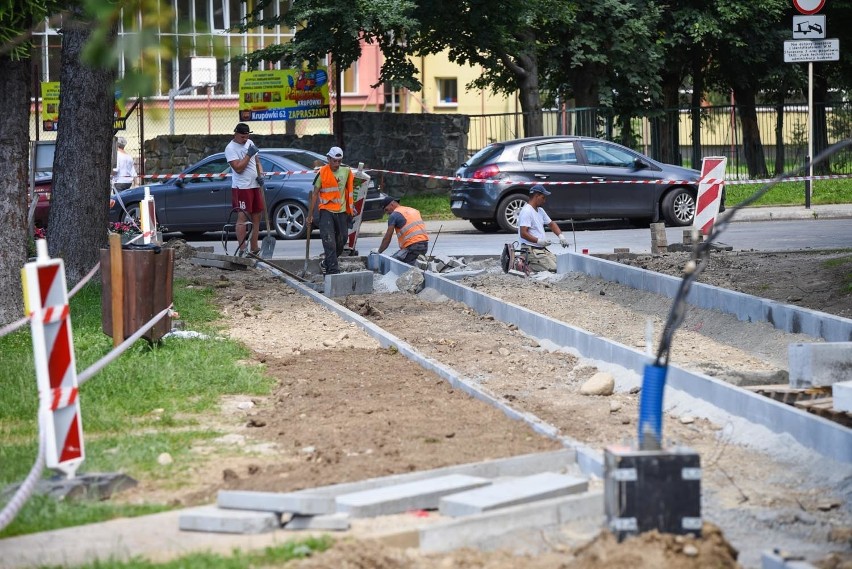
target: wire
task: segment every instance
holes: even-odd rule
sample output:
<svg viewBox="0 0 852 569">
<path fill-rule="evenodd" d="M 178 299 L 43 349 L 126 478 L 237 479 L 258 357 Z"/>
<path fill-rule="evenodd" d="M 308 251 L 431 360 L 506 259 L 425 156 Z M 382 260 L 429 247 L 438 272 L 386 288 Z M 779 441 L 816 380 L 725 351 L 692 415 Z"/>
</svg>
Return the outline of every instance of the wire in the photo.
<svg viewBox="0 0 852 569">
<path fill-rule="evenodd" d="M 807 171 L 812 166 L 817 165 L 836 153 L 852 145 L 852 139 L 846 139 L 831 146 L 822 152 L 809 163 L 795 170 L 775 177 L 743 201 L 720 215 L 710 232 L 705 239 L 697 244 L 693 251 L 693 257 L 687 264 L 678 290 L 675 296 L 661 337 L 654 364 L 656 366 L 668 366 L 674 334 L 683 322 L 686 312 L 686 299 L 693 283 L 706 266 L 713 243 L 727 227 L 737 212 L 741 209 L 755 202 L 777 184 L 794 177 L 803 171 Z"/>
</svg>

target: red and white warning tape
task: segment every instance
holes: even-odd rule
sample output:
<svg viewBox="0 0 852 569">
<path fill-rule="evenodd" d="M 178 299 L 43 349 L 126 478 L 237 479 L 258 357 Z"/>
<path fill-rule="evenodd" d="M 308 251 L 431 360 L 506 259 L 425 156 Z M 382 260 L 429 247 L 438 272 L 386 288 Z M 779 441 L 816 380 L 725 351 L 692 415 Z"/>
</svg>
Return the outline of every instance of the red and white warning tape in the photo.
<svg viewBox="0 0 852 569">
<path fill-rule="evenodd" d="M 508 179 L 502 179 L 496 180 L 425 174 L 369 168 L 365 171 L 455 182 L 489 183 L 498 184 L 531 185 L 538 184 L 556 186 L 568 185 L 633 184 L 698 185 L 698 180 L 661 179 L 651 180 L 601 180 L 579 181 L 523 181 Z M 231 177 L 230 173 L 218 174 L 167 174 L 147 175 L 142 178 L 153 180 L 182 179 L 199 179 L 222 178 Z M 852 174 L 800 176 L 785 178 L 783 182 L 792 182 L 812 180 L 820 180 L 852 178 Z M 708 180 L 708 183 L 719 183 L 723 182 L 728 185 L 766 184 L 775 181 L 771 179 L 756 179 L 754 180 Z M 277 171 L 264 173 L 265 176 L 271 176 L 314 173 L 316 170 L 295 170 L 293 171 Z"/>
</svg>

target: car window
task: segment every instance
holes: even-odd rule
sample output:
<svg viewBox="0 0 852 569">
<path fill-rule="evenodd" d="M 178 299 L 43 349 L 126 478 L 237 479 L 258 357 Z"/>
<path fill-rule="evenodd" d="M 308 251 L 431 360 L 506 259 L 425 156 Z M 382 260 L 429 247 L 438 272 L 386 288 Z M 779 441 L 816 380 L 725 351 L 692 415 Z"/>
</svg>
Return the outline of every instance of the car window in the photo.
<svg viewBox="0 0 852 569">
<path fill-rule="evenodd" d="M 529 162 L 544 162 L 562 164 L 577 164 L 578 160 L 575 151 L 573 142 L 569 141 L 559 142 L 527 146 L 523 149 L 521 155 L 521 160 Z"/>
<path fill-rule="evenodd" d="M 616 146 L 597 141 L 579 141 L 585 152 L 587 161 L 590 165 L 618 167 L 632 167 L 636 158 L 634 155 Z"/>
<path fill-rule="evenodd" d="M 482 149 L 475 154 L 465 163 L 469 167 L 476 167 L 489 161 L 495 156 L 499 155 L 503 151 L 504 145 L 500 144 L 492 144 Z"/>
<path fill-rule="evenodd" d="M 316 167 L 317 160 L 323 164 L 328 161 L 324 157 L 314 154 L 306 152 L 288 152 L 280 154 L 283 156 L 299 165 L 304 169 L 312 169 Z"/>
<path fill-rule="evenodd" d="M 215 174 L 230 173 L 231 169 L 224 156 L 223 157 L 212 160 L 201 165 L 194 169 L 186 172 L 192 174 Z M 202 178 L 190 178 L 185 181 L 192 183 L 210 183 L 223 180 L 225 178 L 219 177 L 206 177 Z"/>
</svg>

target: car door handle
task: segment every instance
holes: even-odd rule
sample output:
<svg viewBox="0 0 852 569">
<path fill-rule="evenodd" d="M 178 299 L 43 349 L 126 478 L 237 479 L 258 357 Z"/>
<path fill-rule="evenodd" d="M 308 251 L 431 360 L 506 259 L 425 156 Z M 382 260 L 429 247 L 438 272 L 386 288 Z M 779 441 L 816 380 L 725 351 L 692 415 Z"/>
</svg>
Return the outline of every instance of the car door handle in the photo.
<svg viewBox="0 0 852 569">
<path fill-rule="evenodd" d="M 549 178 L 549 175 L 539 174 L 534 174 L 534 177 L 538 179 L 545 179 Z"/>
<path fill-rule="evenodd" d="M 606 181 L 606 178 L 601 176 L 593 176 L 590 178 L 594 181 Z"/>
</svg>

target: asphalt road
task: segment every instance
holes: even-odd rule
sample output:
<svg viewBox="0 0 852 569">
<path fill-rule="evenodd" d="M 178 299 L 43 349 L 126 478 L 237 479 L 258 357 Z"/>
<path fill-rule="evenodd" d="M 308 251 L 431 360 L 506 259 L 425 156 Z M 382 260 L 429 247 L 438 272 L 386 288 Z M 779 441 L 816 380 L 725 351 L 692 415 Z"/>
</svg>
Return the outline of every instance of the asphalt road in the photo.
<svg viewBox="0 0 852 569">
<path fill-rule="evenodd" d="M 747 221 L 730 224 L 716 242 L 741 250 L 778 251 L 783 250 L 852 248 L 852 219 L 813 219 L 811 220 Z M 626 248 L 635 253 L 649 253 L 651 249 L 650 229 L 646 228 L 634 228 L 623 222 L 584 222 L 575 224 L 573 232 L 570 224 L 562 224 L 563 230 L 571 244 L 571 250 L 589 249 L 589 253 L 612 253 L 614 248 Z M 517 239 L 514 235 L 506 233 L 484 234 L 475 230 L 465 222 L 447 222 L 451 229 L 442 229 L 440 236 L 434 228 L 430 229 L 430 240 L 433 245 L 432 254 L 440 256 L 499 255 L 504 243 Z M 278 239 L 273 258 L 305 258 L 305 240 L 287 241 Z M 379 246 L 382 237 L 376 233 L 377 224 L 372 224 L 367 234 L 359 237 L 356 248 L 363 256 Z M 216 253 L 225 253 L 222 242 L 222 234 L 210 233 L 201 240 L 190 240 L 192 247 L 213 246 Z M 682 243 L 684 228 L 666 228 L 668 243 Z M 313 259 L 323 253 L 318 233 L 314 232 L 310 244 L 310 255 Z M 228 253 L 233 253 L 236 243 L 232 235 L 226 244 Z M 393 253 L 397 248 L 395 236 L 386 253 Z M 558 254 L 562 248 L 557 244 L 550 249 Z"/>
</svg>

